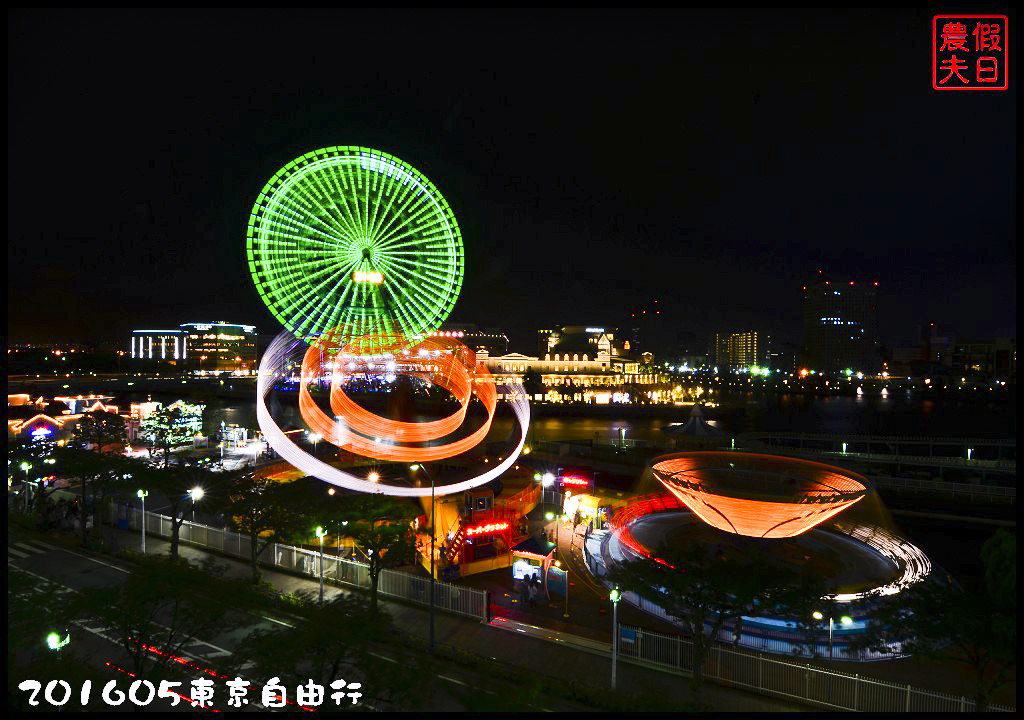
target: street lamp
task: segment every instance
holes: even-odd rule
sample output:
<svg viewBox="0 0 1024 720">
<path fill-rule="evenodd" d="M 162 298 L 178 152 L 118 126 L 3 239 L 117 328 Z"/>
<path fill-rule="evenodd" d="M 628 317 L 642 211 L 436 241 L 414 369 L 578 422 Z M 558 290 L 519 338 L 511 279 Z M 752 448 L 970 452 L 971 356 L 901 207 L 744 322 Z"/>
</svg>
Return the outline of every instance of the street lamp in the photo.
<svg viewBox="0 0 1024 720">
<path fill-rule="evenodd" d="M 320 543 L 319 574 L 319 604 L 323 605 L 324 597 L 324 570 L 323 566 L 324 552 L 324 539 L 326 532 L 322 526 L 317 526 L 315 531 Z"/>
<path fill-rule="evenodd" d="M 542 502 L 548 502 L 547 495 L 547 488 L 549 488 L 555 483 L 555 476 L 550 471 L 536 476 L 541 483 L 543 489 L 543 496 Z"/>
<path fill-rule="evenodd" d="M 617 618 L 617 609 L 618 603 L 621 597 L 621 593 L 616 585 L 610 592 L 609 598 L 613 604 L 613 630 L 611 688 L 614 692 L 616 688 L 617 652 L 618 639 Z"/>
<path fill-rule="evenodd" d="M 144 502 L 145 504 L 145 497 L 148 496 L 148 491 L 141 489 L 137 490 L 137 497 L 139 497 L 141 502 L 141 550 L 144 555 L 146 552 L 146 530 L 145 525 L 146 519 Z"/>
<path fill-rule="evenodd" d="M 563 614 L 564 619 L 569 617 L 568 605 L 569 583 L 569 576 L 568 561 L 564 570 L 565 579 L 565 610 Z"/>
<path fill-rule="evenodd" d="M 190 540 L 191 540 L 194 532 L 195 516 L 195 503 L 202 498 L 204 494 L 203 488 L 197 486 L 188 491 L 188 493 L 192 500 L 192 518 L 190 526 Z"/>
<path fill-rule="evenodd" d="M 309 439 L 313 441 L 314 447 L 314 456 L 316 456 L 316 452 L 317 444 L 321 437 L 318 433 L 309 433 Z"/>
<path fill-rule="evenodd" d="M 431 512 L 430 516 L 431 534 L 430 567 L 430 579 L 431 585 L 430 590 L 429 613 L 429 648 L 430 654 L 434 652 L 435 637 L 434 620 L 435 571 L 434 562 L 436 527 L 435 504 L 435 487 L 434 480 L 431 474 L 427 472 L 425 465 L 417 464 L 414 464 L 409 467 L 414 473 L 421 468 L 431 481 Z"/>
<path fill-rule="evenodd" d="M 828 619 L 829 627 L 829 656 L 831 660 L 833 657 L 833 634 L 834 620 L 831 614 Z M 844 615 L 839 618 L 840 624 L 844 627 L 850 627 L 853 623 L 853 618 Z M 819 611 L 814 611 L 811 616 L 816 620 L 822 621 L 825 616 Z"/>
<path fill-rule="evenodd" d="M 22 462 L 19 467 L 24 471 L 25 475 L 24 487 L 25 499 L 25 511 L 27 514 L 29 507 L 29 501 L 28 478 L 28 470 L 32 468 L 32 465 L 26 462 Z"/>
</svg>

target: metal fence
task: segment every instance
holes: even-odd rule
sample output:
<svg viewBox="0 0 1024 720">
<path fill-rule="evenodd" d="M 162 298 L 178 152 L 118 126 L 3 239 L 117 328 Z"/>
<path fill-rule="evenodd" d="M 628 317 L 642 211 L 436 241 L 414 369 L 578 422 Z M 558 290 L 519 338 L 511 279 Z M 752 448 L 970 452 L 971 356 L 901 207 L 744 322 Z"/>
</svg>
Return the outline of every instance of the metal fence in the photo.
<svg viewBox="0 0 1024 720">
<path fill-rule="evenodd" d="M 760 693 L 796 699 L 837 710 L 877 712 L 956 712 L 975 711 L 975 700 L 966 697 L 947 694 L 818 667 L 807 664 L 770 658 L 763 655 L 733 650 L 716 644 L 710 647 L 703 664 L 704 677 L 723 684 L 749 689 Z M 619 653 L 622 657 L 693 674 L 693 644 L 689 640 L 628 625 L 619 625 Z M 988 706 L 989 711 L 1014 712 L 1015 707 L 992 704 Z"/>
<path fill-rule="evenodd" d="M 234 532 L 184 520 L 179 533 L 179 539 L 182 543 L 215 549 L 223 554 L 249 561 L 251 557 L 251 543 L 247 536 Z M 488 604 L 487 591 L 441 582 L 434 582 L 434 604 L 438 610 L 475 618 L 487 623 Z M 273 543 L 260 554 L 259 563 L 265 567 L 282 569 L 315 578 L 320 576 L 320 552 L 277 543 Z M 382 596 L 399 598 L 422 605 L 429 605 L 431 579 L 392 569 L 382 569 L 378 581 L 378 591 Z M 339 555 L 324 554 L 323 559 L 323 572 L 325 581 L 365 589 L 370 588 L 371 582 L 368 564 L 343 558 Z M 146 511 L 146 535 L 170 539 L 172 532 L 170 517 Z M 132 529 L 140 529 L 140 509 L 112 504 L 108 506 L 110 523 L 117 524 L 119 512 L 125 512 L 123 518 Z"/>
<path fill-rule="evenodd" d="M 885 477 L 872 476 L 870 478 L 877 486 L 894 488 L 899 490 L 927 492 L 932 494 L 939 493 L 948 493 L 953 497 L 961 496 L 973 500 L 980 500 L 990 502 L 999 502 L 1015 504 L 1016 487 L 986 485 L 911 478 Z"/>
</svg>

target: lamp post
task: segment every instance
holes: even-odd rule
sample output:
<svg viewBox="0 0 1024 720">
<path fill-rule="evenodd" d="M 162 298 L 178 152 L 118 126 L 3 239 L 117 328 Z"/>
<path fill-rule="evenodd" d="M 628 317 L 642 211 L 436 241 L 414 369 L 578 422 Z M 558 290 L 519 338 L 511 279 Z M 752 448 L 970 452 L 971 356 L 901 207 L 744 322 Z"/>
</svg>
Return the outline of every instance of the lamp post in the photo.
<svg viewBox="0 0 1024 720">
<path fill-rule="evenodd" d="M 25 511 L 27 514 L 29 507 L 29 495 L 28 474 L 28 470 L 31 469 L 32 465 L 26 462 L 21 462 L 20 467 L 25 473 L 24 487 L 25 501 Z"/>
<path fill-rule="evenodd" d="M 319 539 L 320 543 L 319 570 L 319 604 L 323 605 L 324 597 L 324 570 L 323 566 L 324 554 L 324 538 L 326 534 L 326 530 L 321 526 L 317 526 L 316 531 L 316 535 Z"/>
<path fill-rule="evenodd" d="M 194 534 L 195 514 L 195 506 L 197 501 L 203 497 L 204 493 L 203 489 L 198 486 L 189 490 L 189 494 L 192 500 L 192 515 L 190 527 L 190 542 L 192 539 Z"/>
<path fill-rule="evenodd" d="M 430 579 L 431 585 L 430 589 L 429 610 L 429 652 L 434 653 L 435 637 L 434 621 L 435 569 L 434 563 L 435 545 L 436 526 L 435 505 L 435 487 L 434 480 L 431 474 L 427 471 L 425 466 L 420 464 L 415 464 L 410 467 L 414 472 L 421 468 L 431 482 L 431 512 L 430 516 L 431 534 L 430 567 Z"/>
<path fill-rule="evenodd" d="M 831 614 L 828 619 L 829 633 L 829 656 L 831 660 L 833 657 L 833 634 L 834 620 Z M 852 618 L 844 615 L 840 619 L 840 624 L 844 627 L 850 627 L 853 623 Z M 819 611 L 815 611 L 811 614 L 813 618 L 820 621 L 824 619 L 824 615 Z"/>
<path fill-rule="evenodd" d="M 565 571 L 565 610 L 563 614 L 564 619 L 569 617 L 568 605 L 569 603 L 568 597 L 569 591 L 569 573 L 568 564 L 566 564 Z"/>
<path fill-rule="evenodd" d="M 618 639 L 617 618 L 617 608 L 621 595 L 618 587 L 614 587 L 609 596 L 610 599 L 613 604 L 613 628 L 612 651 L 611 688 L 614 692 L 616 688 L 617 652 Z"/>
<path fill-rule="evenodd" d="M 141 551 L 144 555 L 146 552 L 146 530 L 145 525 L 146 521 L 145 508 L 144 504 L 145 502 L 145 497 L 148 496 L 148 491 L 141 489 L 137 490 L 137 497 L 139 497 L 141 502 L 141 520 L 140 524 L 141 528 Z"/>
<path fill-rule="evenodd" d="M 226 441 L 226 423 L 222 419 L 221 423 L 220 446 L 220 456 L 221 464 L 223 467 L 224 455 L 224 448 Z"/>
<path fill-rule="evenodd" d="M 317 444 L 321 437 L 318 433 L 310 433 L 309 438 L 313 441 L 314 447 L 314 457 L 316 456 L 316 452 Z"/>
</svg>

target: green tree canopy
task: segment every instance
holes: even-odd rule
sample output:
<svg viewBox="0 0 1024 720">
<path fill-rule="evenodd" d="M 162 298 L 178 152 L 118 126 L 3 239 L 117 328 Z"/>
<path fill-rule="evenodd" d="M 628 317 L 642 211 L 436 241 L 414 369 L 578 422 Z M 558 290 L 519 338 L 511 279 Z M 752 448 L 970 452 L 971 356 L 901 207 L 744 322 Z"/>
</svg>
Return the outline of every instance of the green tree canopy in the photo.
<svg viewBox="0 0 1024 720">
<path fill-rule="evenodd" d="M 345 512 L 341 515 L 348 518 L 347 530 L 357 546 L 367 557 L 371 582 L 371 611 L 376 612 L 378 604 L 378 587 L 380 572 L 387 567 L 395 567 L 409 563 L 415 554 L 415 539 L 411 524 L 414 514 L 409 505 L 384 494 L 360 494 L 345 496 Z"/>
<path fill-rule="evenodd" d="M 711 645 L 725 627 L 733 627 L 735 632 L 739 631 L 742 616 L 762 614 L 792 618 L 800 629 L 809 629 L 811 614 L 825 592 L 821 583 L 811 574 L 783 567 L 769 559 L 767 550 L 756 543 L 738 541 L 738 545 L 719 547 L 709 544 L 665 545 L 654 552 L 661 562 L 639 560 L 610 568 L 609 578 L 623 589 L 631 591 L 661 607 L 688 631 L 693 643 L 693 671 L 691 682 L 695 693 L 701 692 L 703 664 Z"/>
<path fill-rule="evenodd" d="M 98 410 L 83 413 L 73 432 L 74 440 L 84 446 L 95 445 L 95 450 L 100 453 L 114 449 L 119 449 L 127 443 L 127 429 L 125 419 L 116 413 Z"/>
</svg>

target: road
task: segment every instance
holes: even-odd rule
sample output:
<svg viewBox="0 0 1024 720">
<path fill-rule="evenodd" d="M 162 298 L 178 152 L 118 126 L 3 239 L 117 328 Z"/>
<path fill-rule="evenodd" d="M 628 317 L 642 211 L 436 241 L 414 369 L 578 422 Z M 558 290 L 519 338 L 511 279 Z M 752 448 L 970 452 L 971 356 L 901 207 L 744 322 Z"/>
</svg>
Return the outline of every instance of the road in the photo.
<svg viewBox="0 0 1024 720">
<path fill-rule="evenodd" d="M 109 558 L 99 558 L 48 543 L 31 534 L 10 530 L 8 538 L 8 565 L 32 580 L 29 591 L 50 602 L 80 590 L 122 583 L 130 573 L 129 567 Z M 224 630 L 208 638 L 194 638 L 185 645 L 178 665 L 185 696 L 190 682 L 200 676 L 215 677 L 215 710 L 233 711 L 226 703 L 227 690 L 222 683 L 230 678 L 221 672 L 244 637 L 256 629 L 270 630 L 291 624 L 287 615 L 241 611 L 233 612 Z M 499 710 L 505 701 L 516 698 L 523 690 L 500 678 L 488 676 L 438 660 L 432 663 L 435 679 L 432 698 L 423 698 L 424 706 L 409 709 L 439 711 L 479 710 L 483 705 Z M 75 655 L 94 666 L 103 680 L 96 680 L 97 691 L 108 678 L 123 672 L 125 680 L 117 685 L 126 692 L 131 682 L 127 672 L 130 664 L 126 651 L 110 631 L 94 622 L 82 621 L 72 628 Z M 556 697 L 540 696 L 529 707 L 535 711 L 583 711 L 586 706 Z M 372 653 L 385 662 L 404 663 L 412 651 L 378 644 Z M 247 709 L 268 710 L 258 699 L 258 693 L 253 691 Z M 170 699 L 154 700 L 153 709 L 172 709 Z M 284 710 L 296 710 L 295 703 L 290 703 Z M 179 700 L 177 710 L 185 709 Z"/>
</svg>

